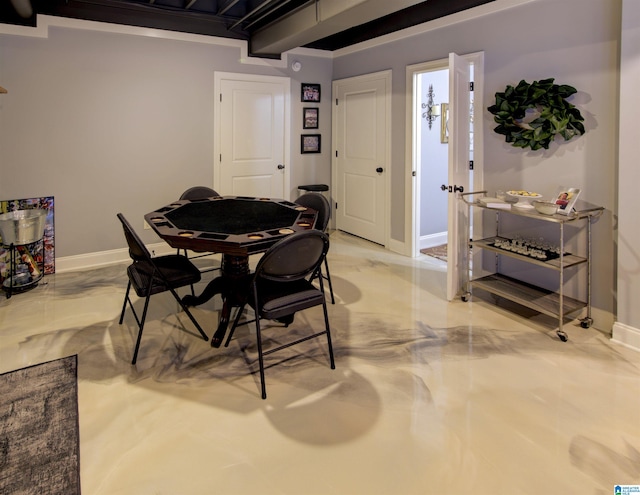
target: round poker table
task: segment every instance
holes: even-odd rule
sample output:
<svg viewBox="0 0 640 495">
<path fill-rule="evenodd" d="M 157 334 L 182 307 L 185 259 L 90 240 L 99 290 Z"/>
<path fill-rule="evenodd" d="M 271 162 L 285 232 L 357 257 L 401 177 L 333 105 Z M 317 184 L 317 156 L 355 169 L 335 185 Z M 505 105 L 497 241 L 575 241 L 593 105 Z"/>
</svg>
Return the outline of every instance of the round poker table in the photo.
<svg viewBox="0 0 640 495">
<path fill-rule="evenodd" d="M 275 199 L 232 196 L 226 196 L 195 200 L 185 200 L 177 201 L 145 215 L 145 221 L 172 247 L 197 251 L 210 251 L 239 256 L 246 256 L 253 253 L 262 252 L 279 240 L 294 232 L 313 228 L 317 214 L 314 210 L 283 200 Z"/>
<path fill-rule="evenodd" d="M 222 294 L 223 303 L 218 328 L 211 341 L 212 347 L 219 347 L 226 332 L 232 307 L 241 306 L 247 296 L 249 270 L 248 255 L 265 251 L 278 241 L 295 232 L 314 228 L 317 216 L 315 210 L 280 199 L 233 196 L 220 196 L 197 200 L 179 200 L 145 215 L 145 220 L 159 236 L 174 248 L 205 252 L 222 252 L 221 276 L 212 280 L 198 296 L 187 295 L 182 299 L 186 306 L 200 305 L 209 300 L 216 294 Z"/>
</svg>

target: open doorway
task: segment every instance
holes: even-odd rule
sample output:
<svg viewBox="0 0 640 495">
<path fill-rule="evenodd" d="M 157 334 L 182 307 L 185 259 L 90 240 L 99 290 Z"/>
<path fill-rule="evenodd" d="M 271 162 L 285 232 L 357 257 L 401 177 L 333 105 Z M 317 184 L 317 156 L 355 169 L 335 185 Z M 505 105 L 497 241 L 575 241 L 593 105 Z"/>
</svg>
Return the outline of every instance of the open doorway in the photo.
<svg viewBox="0 0 640 495">
<path fill-rule="evenodd" d="M 445 245 L 447 244 L 447 233 L 448 225 L 447 210 L 448 196 L 440 187 L 448 183 L 448 143 L 447 114 L 449 98 L 449 72 L 448 68 L 433 70 L 417 73 L 415 77 L 417 102 L 420 110 L 416 116 L 416 153 L 418 173 L 417 177 L 419 181 L 417 185 L 415 226 L 417 234 L 416 238 L 418 251 Z"/>
<path fill-rule="evenodd" d="M 406 211 L 410 212 L 405 222 L 407 253 L 414 258 L 420 256 L 420 249 L 430 245 L 446 244 L 448 248 L 447 263 L 447 299 L 451 299 L 462 290 L 468 277 L 468 253 L 466 240 L 472 226 L 480 227 L 480 218 L 468 218 L 469 211 L 458 198 L 461 191 L 480 191 L 483 183 L 483 164 L 482 141 L 473 137 L 482 135 L 482 120 L 473 117 L 482 113 L 483 69 L 484 53 L 478 53 L 460 56 L 452 53 L 445 59 L 408 66 L 406 75 L 407 89 L 407 130 L 407 154 Z"/>
</svg>

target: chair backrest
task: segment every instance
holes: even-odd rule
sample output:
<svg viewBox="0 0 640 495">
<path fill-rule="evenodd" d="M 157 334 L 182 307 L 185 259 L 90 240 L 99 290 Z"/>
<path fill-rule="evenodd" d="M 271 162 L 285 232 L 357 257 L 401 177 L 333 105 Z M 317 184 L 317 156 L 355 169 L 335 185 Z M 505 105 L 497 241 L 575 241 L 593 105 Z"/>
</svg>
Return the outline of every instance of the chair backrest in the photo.
<svg viewBox="0 0 640 495">
<path fill-rule="evenodd" d="M 294 233 L 273 245 L 262 257 L 256 266 L 255 277 L 274 281 L 287 282 L 303 279 L 315 273 L 323 261 L 329 248 L 329 237 L 319 230 L 312 229 Z"/>
<path fill-rule="evenodd" d="M 135 261 L 143 261 L 151 259 L 151 255 L 146 247 L 122 213 L 118 213 L 117 216 L 122 224 L 125 236 L 129 249 L 130 257 Z"/>
<path fill-rule="evenodd" d="M 314 209 L 318 212 L 316 223 L 316 228 L 324 232 L 327 228 L 330 217 L 330 203 L 324 195 L 315 193 L 305 193 L 297 198 L 295 201 L 296 204 Z"/>
<path fill-rule="evenodd" d="M 205 199 L 211 197 L 220 196 L 217 192 L 211 188 L 204 186 L 195 186 L 190 188 L 183 192 L 179 199 L 182 200 L 198 200 Z"/>
</svg>

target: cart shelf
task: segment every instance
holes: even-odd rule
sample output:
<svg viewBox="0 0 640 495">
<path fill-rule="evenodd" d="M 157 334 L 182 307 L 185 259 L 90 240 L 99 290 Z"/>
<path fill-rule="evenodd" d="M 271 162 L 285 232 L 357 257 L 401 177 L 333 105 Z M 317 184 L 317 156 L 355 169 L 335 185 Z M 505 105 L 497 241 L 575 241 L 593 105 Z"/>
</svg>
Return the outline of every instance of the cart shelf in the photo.
<svg viewBox="0 0 640 495">
<path fill-rule="evenodd" d="M 587 258 L 566 253 L 562 257 L 562 262 L 560 257 L 547 260 L 541 260 L 533 258 L 529 256 L 510 251 L 494 246 L 496 240 L 511 240 L 504 237 L 496 236 L 475 241 L 471 241 L 471 245 L 502 255 L 518 259 L 541 266 L 557 270 L 574 266 L 588 262 Z"/>
<path fill-rule="evenodd" d="M 559 317 L 560 297 L 558 293 L 540 288 L 501 274 L 494 274 L 473 280 L 473 286 L 527 307 L 541 313 L 554 317 Z M 568 315 L 586 307 L 587 303 L 565 296 L 562 299 L 562 311 L 563 315 Z"/>
</svg>

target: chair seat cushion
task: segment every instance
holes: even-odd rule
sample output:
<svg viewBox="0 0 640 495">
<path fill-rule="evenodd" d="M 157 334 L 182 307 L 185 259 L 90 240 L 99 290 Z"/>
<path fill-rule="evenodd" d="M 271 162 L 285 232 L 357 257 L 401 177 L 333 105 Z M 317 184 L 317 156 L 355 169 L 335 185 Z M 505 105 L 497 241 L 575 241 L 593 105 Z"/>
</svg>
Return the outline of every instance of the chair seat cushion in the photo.
<svg viewBox="0 0 640 495">
<path fill-rule="evenodd" d="M 258 302 L 260 306 L 260 317 L 267 319 L 277 319 L 296 312 L 322 304 L 324 300 L 324 294 L 308 281 L 304 280 L 300 280 L 292 282 L 276 282 L 262 279 L 258 281 L 260 298 Z M 253 306 L 253 301 L 249 302 Z"/>
<path fill-rule="evenodd" d="M 198 268 L 184 256 L 180 255 L 167 255 L 153 258 L 153 262 L 163 276 L 166 282 L 156 274 L 152 279 L 150 277 L 154 270 L 152 263 L 145 261 L 138 261 L 129 266 L 127 270 L 128 275 L 136 293 L 140 297 L 145 297 L 147 293 L 149 281 L 152 280 L 151 295 L 165 291 L 170 287 L 174 289 L 197 283 L 201 280 L 201 274 Z"/>
</svg>

